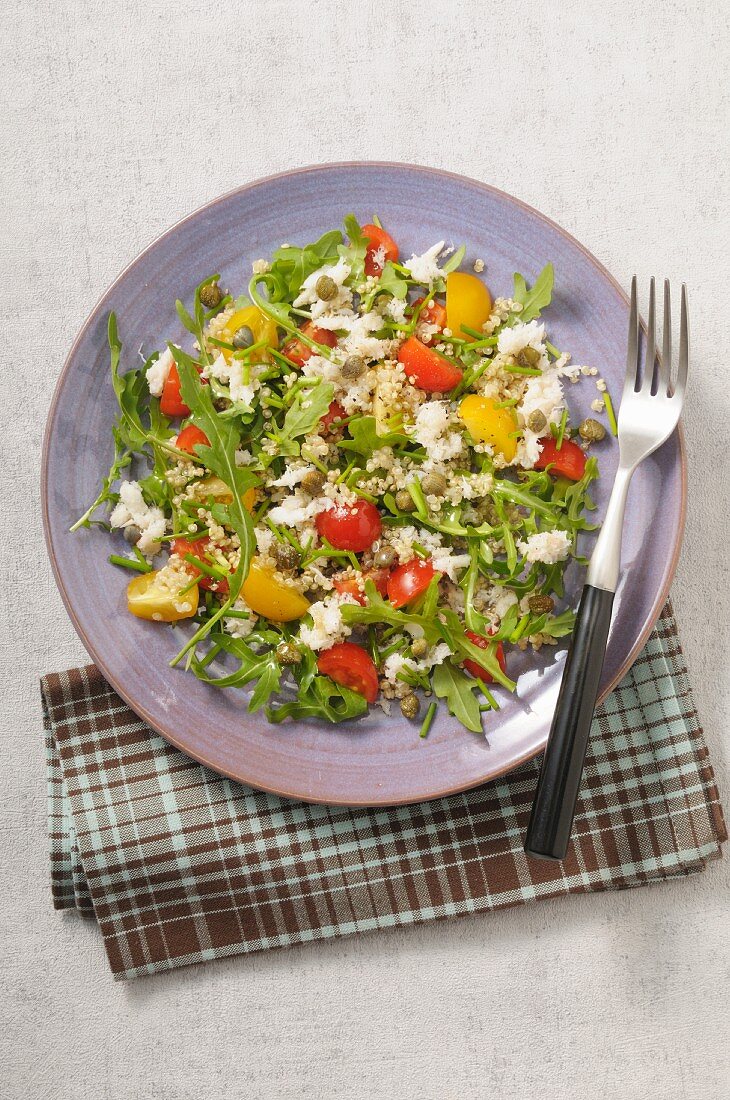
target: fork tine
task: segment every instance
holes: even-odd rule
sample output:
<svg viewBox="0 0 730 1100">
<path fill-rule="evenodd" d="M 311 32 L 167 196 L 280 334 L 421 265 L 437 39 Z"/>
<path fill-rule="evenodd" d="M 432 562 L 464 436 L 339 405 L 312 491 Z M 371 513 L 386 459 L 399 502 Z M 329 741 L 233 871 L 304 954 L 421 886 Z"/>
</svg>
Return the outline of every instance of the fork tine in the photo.
<svg viewBox="0 0 730 1100">
<path fill-rule="evenodd" d="M 671 393 L 671 361 L 672 343 L 671 320 L 671 294 L 669 280 L 664 279 L 663 328 L 662 354 L 658 370 L 658 377 L 657 392 L 663 395 Z"/>
<path fill-rule="evenodd" d="M 677 375 L 674 390 L 675 395 L 682 401 L 684 397 L 687 382 L 688 370 L 688 355 L 689 333 L 688 310 L 686 285 L 682 284 L 681 296 L 680 339 L 679 357 Z"/>
<path fill-rule="evenodd" d="M 650 281 L 649 307 L 645 356 L 643 376 L 643 390 L 650 392 L 652 388 L 655 368 L 656 352 L 655 323 L 655 280 L 653 276 Z"/>
<path fill-rule="evenodd" d="M 630 315 L 628 330 L 627 363 L 624 393 L 638 389 L 639 373 L 639 353 L 637 287 L 637 275 L 632 277 L 631 292 Z"/>
</svg>

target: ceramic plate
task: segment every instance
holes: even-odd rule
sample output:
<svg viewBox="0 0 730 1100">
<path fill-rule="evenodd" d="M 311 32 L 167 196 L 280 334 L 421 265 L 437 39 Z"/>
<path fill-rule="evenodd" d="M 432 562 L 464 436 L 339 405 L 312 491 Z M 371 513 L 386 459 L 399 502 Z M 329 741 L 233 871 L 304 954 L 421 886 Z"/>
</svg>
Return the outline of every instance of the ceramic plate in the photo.
<svg viewBox="0 0 730 1100">
<path fill-rule="evenodd" d="M 581 245 L 548 219 L 510 196 L 466 178 L 415 166 L 365 163 L 313 167 L 258 181 L 212 202 L 175 226 L 132 262 L 98 303 L 74 344 L 57 387 L 48 420 L 43 461 L 43 509 L 48 548 L 62 597 L 83 643 L 110 683 L 139 715 L 176 746 L 211 768 L 255 787 L 303 800 L 362 805 L 384 805 L 428 799 L 472 787 L 506 772 L 544 748 L 559 684 L 566 649 L 543 648 L 539 654 L 510 652 L 510 674 L 519 680 L 515 697 L 501 691 L 502 710 L 485 718 L 486 738 L 467 733 L 442 707 L 427 740 L 396 712 L 388 718 L 376 707 L 368 718 L 336 727 L 314 722 L 270 726 L 263 715 L 247 714 L 243 693 L 212 688 L 167 665 L 180 643 L 171 630 L 133 618 L 125 609 L 126 576 L 107 562 L 110 537 L 98 528 L 70 534 L 68 528 L 94 498 L 110 461 L 115 404 L 109 377 L 106 329 L 108 311 L 116 311 L 127 365 L 133 363 L 140 345 L 150 350 L 180 336 L 173 304 L 176 296 L 187 300 L 203 275 L 220 270 L 223 284 L 244 290 L 255 258 L 268 256 L 282 241 L 303 244 L 338 225 L 349 211 L 364 223 L 376 211 L 406 257 L 442 239 L 466 246 L 465 271 L 478 256 L 486 261 L 485 278 L 493 294 L 509 294 L 515 270 L 532 280 L 548 260 L 554 263 L 557 287 L 546 318 L 552 343 L 571 352 L 575 363 L 595 365 L 616 398 L 621 393 L 628 315 L 627 298 L 611 276 Z M 666 598 L 680 544 L 684 515 L 685 475 L 681 436 L 677 434 L 639 467 L 632 484 L 623 543 L 623 577 L 617 597 L 602 682 L 602 696 L 625 674 L 646 640 Z M 595 496 L 602 516 L 617 465 L 618 449 L 614 442 L 600 446 L 601 477 Z M 579 418 L 588 414 L 597 391 L 591 378 L 569 388 L 570 407 Z M 577 600 L 582 578 L 576 567 L 568 576 L 570 597 Z"/>
</svg>

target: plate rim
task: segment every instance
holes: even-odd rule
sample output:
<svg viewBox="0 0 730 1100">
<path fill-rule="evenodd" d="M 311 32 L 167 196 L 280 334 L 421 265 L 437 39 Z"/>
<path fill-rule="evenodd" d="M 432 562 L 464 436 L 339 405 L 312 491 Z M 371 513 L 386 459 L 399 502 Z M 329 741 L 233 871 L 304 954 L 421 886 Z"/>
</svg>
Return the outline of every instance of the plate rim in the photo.
<svg viewBox="0 0 730 1100">
<path fill-rule="evenodd" d="M 119 284 L 148 253 L 190 221 L 233 197 L 277 180 L 323 171 L 341 171 L 372 168 L 403 169 L 467 184 L 492 196 L 496 196 L 540 219 L 580 251 L 609 283 L 628 307 L 630 299 L 618 281 L 587 247 L 559 224 L 528 203 L 501 189 L 460 173 L 405 161 L 357 160 L 316 163 L 263 176 L 231 189 L 201 205 L 172 224 L 138 252 L 101 293 L 80 328 L 69 350 L 55 384 L 45 423 L 41 456 L 41 510 L 44 539 L 56 585 L 73 626 L 83 646 L 108 683 L 136 714 L 157 733 L 187 756 L 218 774 L 250 787 L 287 799 L 317 804 L 358 808 L 376 808 L 414 804 L 459 794 L 498 779 L 538 756 L 544 749 L 546 741 L 505 765 L 492 770 L 480 778 L 420 797 L 374 801 L 341 800 L 301 795 L 270 784 L 254 787 L 250 780 L 218 765 L 180 742 L 172 732 L 150 716 L 143 705 L 129 693 L 108 668 L 81 626 L 65 588 L 55 552 L 49 514 L 49 449 L 61 394 L 78 347 L 100 311 L 102 304 Z M 668 597 L 681 552 L 687 509 L 687 456 L 684 430 L 681 419 L 677 427 L 680 475 L 680 513 L 668 566 L 646 622 L 619 669 L 598 696 L 597 706 L 608 697 L 633 666 L 657 623 Z"/>
</svg>

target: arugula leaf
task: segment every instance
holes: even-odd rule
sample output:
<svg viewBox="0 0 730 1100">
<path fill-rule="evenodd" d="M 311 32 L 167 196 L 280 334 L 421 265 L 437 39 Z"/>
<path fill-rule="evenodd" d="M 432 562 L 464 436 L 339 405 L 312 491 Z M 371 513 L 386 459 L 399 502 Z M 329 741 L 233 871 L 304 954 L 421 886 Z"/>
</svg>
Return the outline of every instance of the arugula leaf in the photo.
<svg viewBox="0 0 730 1100">
<path fill-rule="evenodd" d="M 386 261 L 384 268 L 379 278 L 378 285 L 376 289 L 376 293 L 389 293 L 394 297 L 401 300 L 405 300 L 408 290 L 408 282 L 398 271 L 391 261 Z"/>
<path fill-rule="evenodd" d="M 377 422 L 375 416 L 365 416 L 349 423 L 349 431 L 352 438 L 339 443 L 340 448 L 358 453 L 364 457 L 368 457 L 376 450 L 386 446 L 405 446 L 414 442 L 409 435 L 396 431 L 391 431 L 381 435 L 377 431 Z"/>
<path fill-rule="evenodd" d="M 296 440 L 311 433 L 329 408 L 333 398 L 334 390 L 333 384 L 322 380 L 315 386 L 297 391 L 284 419 L 282 427 L 272 434 L 277 441 L 280 455 L 299 455 L 299 445 Z"/>
<path fill-rule="evenodd" d="M 548 263 L 544 267 L 531 288 L 528 289 L 524 277 L 519 273 L 514 273 L 514 288 L 512 297 L 516 301 L 521 303 L 523 307 L 519 313 L 510 314 L 507 325 L 516 319 L 525 323 L 539 316 L 542 310 L 550 304 L 554 282 L 554 269 L 552 263 Z"/>
<path fill-rule="evenodd" d="M 432 675 L 432 686 L 437 697 L 445 700 L 450 713 L 472 732 L 479 733 L 483 732 L 479 700 L 475 694 L 479 689 L 477 680 L 469 676 L 447 659 L 441 664 L 434 667 Z"/>
<path fill-rule="evenodd" d="M 463 244 L 453 253 L 449 256 L 445 262 L 441 265 L 441 269 L 444 274 L 447 274 L 457 269 L 463 260 L 466 250 L 465 246 Z"/>
<path fill-rule="evenodd" d="M 338 250 L 341 257 L 346 260 L 351 269 L 350 275 L 347 281 L 353 285 L 361 283 L 364 278 L 364 262 L 369 240 L 363 235 L 360 226 L 353 214 L 349 214 L 342 220 L 349 239 L 348 245 L 340 245 Z"/>
<path fill-rule="evenodd" d="M 309 718 L 325 718 L 334 723 L 361 716 L 368 712 L 368 705 L 364 697 L 325 676 L 315 675 L 306 687 L 300 686 L 297 700 L 274 707 L 268 707 L 266 713 L 270 722 L 279 723 L 288 718 L 298 719 Z"/>
<path fill-rule="evenodd" d="M 338 258 L 338 249 L 343 240 L 340 230 L 332 230 L 322 235 L 319 240 L 302 248 L 290 245 L 277 249 L 273 255 L 273 261 L 269 272 L 287 298 L 295 298 L 306 278 L 322 266 L 335 263 Z"/>
<path fill-rule="evenodd" d="M 449 608 L 441 608 L 439 614 L 439 626 L 442 637 L 447 643 L 458 660 L 471 659 L 487 671 L 495 682 L 500 684 L 511 691 L 515 691 L 516 683 L 503 673 L 498 663 L 495 653 L 496 645 L 491 645 L 486 649 L 477 646 L 467 638 L 464 627 L 455 611 Z"/>
<path fill-rule="evenodd" d="M 429 645 L 433 645 L 442 638 L 440 624 L 433 615 L 426 616 L 422 614 L 395 609 L 390 602 L 383 599 L 378 593 L 372 580 L 366 580 L 364 588 L 368 603 L 362 606 L 357 604 L 343 604 L 340 609 L 344 623 L 352 624 L 359 623 L 369 624 L 386 623 L 404 630 L 408 624 L 420 626 Z"/>
</svg>

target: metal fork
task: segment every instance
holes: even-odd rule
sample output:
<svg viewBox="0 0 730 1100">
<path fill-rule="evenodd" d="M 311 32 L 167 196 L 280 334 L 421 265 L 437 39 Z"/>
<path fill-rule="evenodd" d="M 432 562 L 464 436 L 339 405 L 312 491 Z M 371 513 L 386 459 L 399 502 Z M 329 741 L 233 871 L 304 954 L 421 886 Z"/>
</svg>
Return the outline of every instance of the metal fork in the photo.
<svg viewBox="0 0 730 1100">
<path fill-rule="evenodd" d="M 590 561 L 533 805 L 525 843 L 525 853 L 537 858 L 562 860 L 568 847 L 589 734 L 602 671 L 614 597 L 619 579 L 622 530 L 627 496 L 632 475 L 640 462 L 657 449 L 674 431 L 682 411 L 688 374 L 688 320 L 686 287 L 682 284 L 679 358 L 674 382 L 671 376 L 671 299 L 669 281 L 664 281 L 664 313 L 662 355 L 657 361 L 655 283 L 651 278 L 645 358 L 642 373 L 636 275 L 632 280 L 626 376 L 618 418 L 619 464 L 604 522 Z"/>
</svg>

